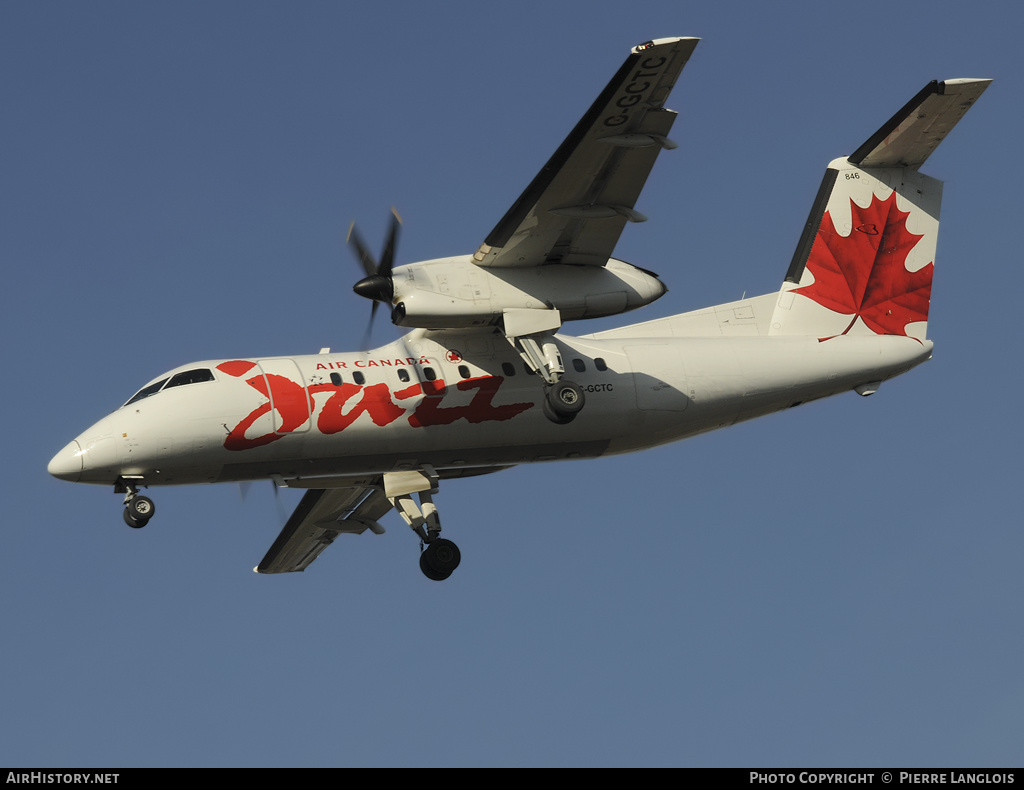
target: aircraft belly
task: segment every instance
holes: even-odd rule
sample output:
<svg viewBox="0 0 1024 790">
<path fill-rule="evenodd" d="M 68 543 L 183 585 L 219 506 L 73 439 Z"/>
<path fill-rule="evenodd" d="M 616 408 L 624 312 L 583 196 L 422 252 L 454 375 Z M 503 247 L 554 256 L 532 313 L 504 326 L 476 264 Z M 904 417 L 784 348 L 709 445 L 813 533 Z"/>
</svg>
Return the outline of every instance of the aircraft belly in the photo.
<svg viewBox="0 0 1024 790">
<path fill-rule="evenodd" d="M 500 468 L 518 464 L 598 457 L 604 454 L 608 446 L 608 441 L 582 441 L 569 444 L 558 443 L 523 445 L 495 449 L 487 448 L 459 450 L 437 449 L 399 453 L 377 453 L 370 455 L 340 455 L 317 458 L 283 459 L 276 461 L 243 461 L 223 465 L 218 482 L 225 482 L 266 478 L 279 475 L 286 481 L 308 481 L 312 479 L 354 475 L 379 474 L 430 465 L 439 471 L 486 469 Z"/>
</svg>

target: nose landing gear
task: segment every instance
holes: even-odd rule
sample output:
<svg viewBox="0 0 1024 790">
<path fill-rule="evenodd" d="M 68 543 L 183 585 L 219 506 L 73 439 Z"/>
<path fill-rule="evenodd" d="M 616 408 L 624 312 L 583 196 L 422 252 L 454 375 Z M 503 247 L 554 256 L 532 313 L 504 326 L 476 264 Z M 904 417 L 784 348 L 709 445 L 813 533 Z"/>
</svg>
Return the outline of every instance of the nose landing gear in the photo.
<svg viewBox="0 0 1024 790">
<path fill-rule="evenodd" d="M 138 493 L 138 488 L 136 484 L 122 478 L 115 487 L 115 493 L 125 493 L 123 517 L 126 524 L 132 528 L 139 529 L 146 525 L 155 513 L 155 504 L 151 499 Z"/>
</svg>

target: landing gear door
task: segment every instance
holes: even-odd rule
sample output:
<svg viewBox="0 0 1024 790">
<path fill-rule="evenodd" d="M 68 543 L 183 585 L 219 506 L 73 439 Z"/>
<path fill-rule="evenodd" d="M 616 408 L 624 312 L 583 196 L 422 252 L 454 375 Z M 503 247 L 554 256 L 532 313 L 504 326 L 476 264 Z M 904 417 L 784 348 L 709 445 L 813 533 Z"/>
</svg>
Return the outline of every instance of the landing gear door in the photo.
<svg viewBox="0 0 1024 790">
<path fill-rule="evenodd" d="M 264 375 L 272 405 L 274 433 L 301 433 L 309 431 L 311 424 L 310 416 L 311 410 L 309 394 L 303 383 L 302 375 L 295 361 L 289 358 L 261 359 L 258 364 Z"/>
</svg>

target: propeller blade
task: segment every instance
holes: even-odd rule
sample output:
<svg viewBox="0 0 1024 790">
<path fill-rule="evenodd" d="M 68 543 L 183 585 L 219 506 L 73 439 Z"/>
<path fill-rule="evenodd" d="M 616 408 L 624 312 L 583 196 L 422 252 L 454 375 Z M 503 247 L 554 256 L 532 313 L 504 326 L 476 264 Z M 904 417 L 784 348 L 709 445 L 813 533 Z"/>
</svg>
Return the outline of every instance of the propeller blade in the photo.
<svg viewBox="0 0 1024 790">
<path fill-rule="evenodd" d="M 393 261 L 397 243 L 401 222 L 401 218 L 395 209 L 392 207 L 392 215 L 388 235 L 377 272 L 377 274 L 390 278 L 393 267 Z"/>
<path fill-rule="evenodd" d="M 353 290 L 359 295 L 372 300 L 370 321 L 363 339 L 364 351 L 369 348 L 373 325 L 378 306 L 382 302 L 391 302 L 394 297 L 394 282 L 392 274 L 402 219 L 397 211 L 393 208 L 382 254 L 379 260 L 375 259 L 353 223 L 349 227 L 347 241 L 353 249 L 366 275 L 353 286 Z"/>
<path fill-rule="evenodd" d="M 280 489 L 277 480 L 272 480 L 275 505 L 279 522 L 283 525 L 287 522 L 289 514 L 288 513 L 281 498 Z"/>
<path fill-rule="evenodd" d="M 374 301 L 371 308 L 371 315 L 364 334 L 361 347 L 364 352 L 370 350 L 372 332 L 375 316 L 379 303 Z"/>
<path fill-rule="evenodd" d="M 354 249 L 367 277 L 376 276 L 378 267 L 376 262 L 357 230 L 354 221 L 350 226 L 347 236 L 347 241 Z"/>
</svg>

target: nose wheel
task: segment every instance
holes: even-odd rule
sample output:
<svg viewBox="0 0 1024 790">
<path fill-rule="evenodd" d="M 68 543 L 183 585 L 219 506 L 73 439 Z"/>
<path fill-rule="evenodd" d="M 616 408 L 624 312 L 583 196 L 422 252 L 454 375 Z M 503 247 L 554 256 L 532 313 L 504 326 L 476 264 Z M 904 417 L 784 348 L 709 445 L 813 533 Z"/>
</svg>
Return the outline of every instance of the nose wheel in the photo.
<svg viewBox="0 0 1024 790">
<path fill-rule="evenodd" d="M 141 528 L 145 526 L 155 513 L 155 506 L 152 500 L 144 496 L 134 496 L 127 501 L 123 512 L 123 516 L 126 524 L 133 528 Z"/>
<path fill-rule="evenodd" d="M 137 529 L 144 527 L 155 514 L 155 504 L 151 499 L 138 493 L 138 489 L 136 485 L 127 481 L 119 481 L 119 484 L 124 486 L 120 490 L 116 487 L 114 492 L 125 493 L 123 517 L 126 524 L 131 527 Z"/>
</svg>

